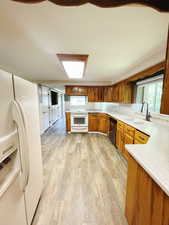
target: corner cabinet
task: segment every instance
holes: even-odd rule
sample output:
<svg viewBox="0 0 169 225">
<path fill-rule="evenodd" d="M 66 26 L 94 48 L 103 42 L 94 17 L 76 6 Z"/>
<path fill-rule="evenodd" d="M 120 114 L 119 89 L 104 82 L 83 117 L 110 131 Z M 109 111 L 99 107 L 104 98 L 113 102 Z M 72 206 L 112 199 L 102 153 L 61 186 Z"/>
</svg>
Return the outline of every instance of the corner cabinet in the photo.
<svg viewBox="0 0 169 225">
<path fill-rule="evenodd" d="M 128 171 L 127 184 L 126 201 L 125 214 L 129 225 L 169 225 L 169 198 L 159 186 L 149 175 L 132 157 L 130 154 L 128 157 Z"/>
<path fill-rule="evenodd" d="M 103 113 L 89 113 L 89 131 L 94 132 L 99 132 L 103 133 L 108 134 L 109 130 L 109 116 L 107 114 Z"/>
<path fill-rule="evenodd" d="M 109 130 L 109 116 L 107 114 L 103 113 L 99 113 L 98 116 L 99 120 L 98 121 L 98 132 L 104 133 L 108 134 Z"/>
</svg>

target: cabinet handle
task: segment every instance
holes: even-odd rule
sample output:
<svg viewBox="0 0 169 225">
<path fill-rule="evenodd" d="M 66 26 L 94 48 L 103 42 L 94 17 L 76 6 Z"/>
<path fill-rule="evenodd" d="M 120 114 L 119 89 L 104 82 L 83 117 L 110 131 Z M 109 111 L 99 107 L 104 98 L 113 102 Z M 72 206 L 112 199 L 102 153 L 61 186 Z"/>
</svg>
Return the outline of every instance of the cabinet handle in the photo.
<svg viewBox="0 0 169 225">
<path fill-rule="evenodd" d="M 144 140 L 146 139 L 140 136 L 138 137 L 142 140 Z"/>
</svg>

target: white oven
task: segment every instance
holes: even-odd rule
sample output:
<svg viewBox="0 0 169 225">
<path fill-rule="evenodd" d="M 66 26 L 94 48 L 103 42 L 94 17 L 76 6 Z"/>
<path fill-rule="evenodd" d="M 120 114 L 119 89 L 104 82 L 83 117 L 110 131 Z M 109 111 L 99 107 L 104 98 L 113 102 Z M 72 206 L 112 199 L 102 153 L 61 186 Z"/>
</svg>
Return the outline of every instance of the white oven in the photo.
<svg viewBox="0 0 169 225">
<path fill-rule="evenodd" d="M 88 113 L 82 112 L 84 113 L 80 112 L 79 113 L 77 112 L 75 113 L 71 113 L 71 132 L 88 132 Z"/>
</svg>

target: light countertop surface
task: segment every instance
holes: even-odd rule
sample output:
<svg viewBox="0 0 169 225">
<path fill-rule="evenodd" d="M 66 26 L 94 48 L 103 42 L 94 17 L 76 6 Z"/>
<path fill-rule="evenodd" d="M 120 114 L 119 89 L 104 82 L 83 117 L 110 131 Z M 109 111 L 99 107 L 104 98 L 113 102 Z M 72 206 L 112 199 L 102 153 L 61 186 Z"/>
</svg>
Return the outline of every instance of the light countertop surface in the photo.
<svg viewBox="0 0 169 225">
<path fill-rule="evenodd" d="M 132 156 L 145 170 L 152 178 L 162 189 L 169 197 L 169 122 L 164 123 L 156 122 L 149 122 L 139 119 L 135 119 L 130 116 L 117 113 L 94 109 L 94 110 L 90 109 L 86 110 L 82 110 L 77 112 L 101 113 L 106 113 L 115 119 L 120 120 L 150 136 L 149 140 L 147 144 L 131 144 L 125 146 L 127 150 Z M 74 111 L 69 110 L 66 112 L 76 112 L 78 111 Z"/>
</svg>

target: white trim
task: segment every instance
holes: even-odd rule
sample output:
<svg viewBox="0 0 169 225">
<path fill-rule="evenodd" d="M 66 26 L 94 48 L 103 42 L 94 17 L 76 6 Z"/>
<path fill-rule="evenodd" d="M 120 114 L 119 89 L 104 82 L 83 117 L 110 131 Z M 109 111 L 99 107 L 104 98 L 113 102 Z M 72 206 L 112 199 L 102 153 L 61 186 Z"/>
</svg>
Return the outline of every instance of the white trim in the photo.
<svg viewBox="0 0 169 225">
<path fill-rule="evenodd" d="M 139 81 L 135 84 L 138 86 L 139 86 L 154 82 L 158 81 L 163 80 L 164 76 L 163 74 L 149 78 L 145 79 L 146 80 Z"/>
</svg>

